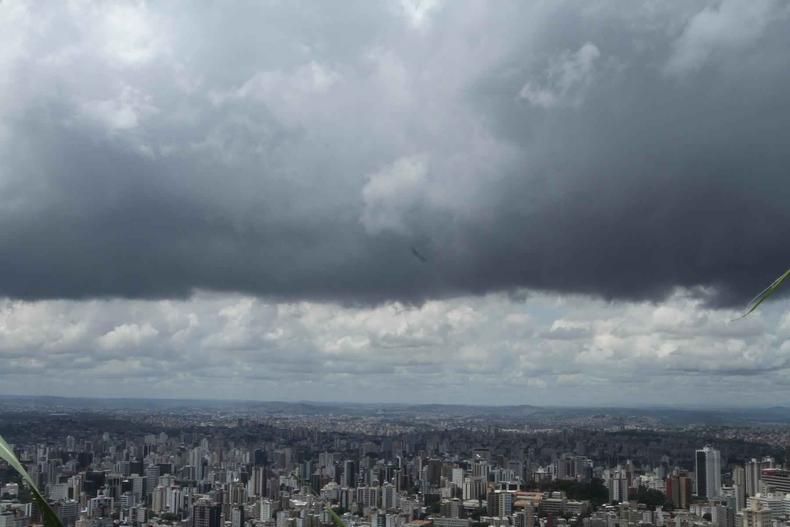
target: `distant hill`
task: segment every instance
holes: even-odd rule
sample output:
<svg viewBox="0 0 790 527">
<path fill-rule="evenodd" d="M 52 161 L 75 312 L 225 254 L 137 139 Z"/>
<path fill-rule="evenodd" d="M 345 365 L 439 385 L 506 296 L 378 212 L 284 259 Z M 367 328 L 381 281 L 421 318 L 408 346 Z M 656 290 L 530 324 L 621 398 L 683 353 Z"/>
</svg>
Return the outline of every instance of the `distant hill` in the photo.
<svg viewBox="0 0 790 527">
<path fill-rule="evenodd" d="M 40 411 L 114 411 L 118 410 L 137 411 L 212 411 L 269 415 L 316 415 L 375 416 L 381 418 L 404 419 L 488 419 L 499 422 L 544 422 L 575 420 L 603 420 L 627 424 L 639 419 L 678 425 L 694 424 L 761 423 L 790 423 L 790 407 L 782 406 L 755 408 L 601 407 L 553 407 L 526 405 L 504 405 L 500 406 L 459 404 L 367 403 L 304 401 L 265 401 L 131 398 L 106 398 L 0 395 L 0 408 L 6 411 L 22 411 L 26 409 Z"/>
</svg>

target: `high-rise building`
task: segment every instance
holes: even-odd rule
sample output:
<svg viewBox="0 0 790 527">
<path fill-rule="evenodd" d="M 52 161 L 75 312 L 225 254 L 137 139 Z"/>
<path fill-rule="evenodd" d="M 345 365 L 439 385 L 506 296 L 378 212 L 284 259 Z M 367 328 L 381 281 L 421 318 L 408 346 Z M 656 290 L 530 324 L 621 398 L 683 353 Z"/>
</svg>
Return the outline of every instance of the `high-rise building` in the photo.
<svg viewBox="0 0 790 527">
<path fill-rule="evenodd" d="M 464 500 L 477 500 L 485 497 L 486 488 L 485 485 L 486 483 L 484 479 L 480 477 L 465 477 L 463 485 L 462 496 Z"/>
<path fill-rule="evenodd" d="M 386 527 L 386 514 L 382 511 L 376 511 L 371 514 L 370 519 L 370 523 L 371 527 Z"/>
<path fill-rule="evenodd" d="M 150 465 L 145 467 L 144 471 L 145 481 L 145 490 L 146 494 L 151 494 L 157 486 L 160 475 L 161 475 L 160 468 L 158 465 Z"/>
<path fill-rule="evenodd" d="M 735 509 L 724 504 L 718 503 L 719 504 L 714 504 L 710 507 L 711 513 L 711 525 L 717 527 L 735 527 Z"/>
<path fill-rule="evenodd" d="M 739 501 L 742 489 L 740 489 L 736 483 L 731 486 L 722 486 L 721 493 L 721 501 L 736 512 L 742 510 L 746 505 L 746 503 Z"/>
<path fill-rule="evenodd" d="M 501 518 L 507 518 L 512 512 L 513 499 L 516 492 L 505 490 L 496 490 L 492 493 L 488 494 L 488 507 L 487 511 L 489 516 L 493 516 Z"/>
<path fill-rule="evenodd" d="M 764 468 L 761 472 L 761 481 L 765 488 L 770 492 L 790 493 L 790 470 L 771 468 Z"/>
<path fill-rule="evenodd" d="M 576 476 L 574 458 L 573 454 L 566 453 L 561 456 L 555 461 L 554 466 L 555 475 L 557 479 L 575 479 Z"/>
<path fill-rule="evenodd" d="M 326 467 L 330 467 L 334 465 L 334 454 L 327 452 L 323 452 L 319 454 L 318 464 L 318 468 Z"/>
<path fill-rule="evenodd" d="M 192 506 L 191 515 L 189 521 L 189 527 L 221 527 L 221 506 L 204 498 L 199 500 Z"/>
<path fill-rule="evenodd" d="M 271 500 L 267 499 L 263 499 L 260 503 L 260 521 L 266 521 L 271 520 L 274 516 L 275 511 L 274 504 Z"/>
<path fill-rule="evenodd" d="M 53 508 L 65 527 L 73 527 L 79 516 L 79 503 L 74 500 L 67 500 L 56 503 Z"/>
<path fill-rule="evenodd" d="M 746 508 L 737 514 L 739 519 L 735 522 L 742 527 L 770 527 L 772 518 L 771 511 L 759 501 L 755 500 Z"/>
<path fill-rule="evenodd" d="M 254 497 L 259 497 L 265 495 L 266 491 L 267 475 L 266 468 L 260 465 L 255 465 L 252 469 L 251 477 L 247 483 L 248 489 L 248 495 Z"/>
<path fill-rule="evenodd" d="M 472 477 L 482 477 L 483 479 L 487 479 L 489 470 L 490 470 L 490 466 L 485 462 L 480 460 L 476 460 L 472 466 Z"/>
<path fill-rule="evenodd" d="M 357 490 L 357 503 L 365 507 L 374 508 L 378 507 L 379 501 L 379 487 L 359 487 Z"/>
<path fill-rule="evenodd" d="M 244 527 L 245 521 L 245 513 L 243 505 L 234 505 L 231 509 L 231 527 Z"/>
<path fill-rule="evenodd" d="M 185 490 L 178 486 L 167 487 L 165 502 L 167 511 L 173 514 L 181 515 L 184 509 L 184 502 L 188 499 L 188 495 Z"/>
<path fill-rule="evenodd" d="M 759 502 L 764 510 L 770 510 L 770 515 L 773 520 L 781 520 L 785 515 L 785 495 L 777 493 L 758 493 L 757 496 L 748 498 L 747 503 L 747 507 L 752 507 L 755 503 Z"/>
<path fill-rule="evenodd" d="M 698 497 L 715 498 L 721 496 L 721 471 L 720 452 L 708 445 L 703 448 L 696 451 L 695 456 L 695 493 Z"/>
<path fill-rule="evenodd" d="M 0 527 L 25 527 L 29 526 L 31 522 L 31 518 L 25 514 L 24 509 L 14 509 L 0 511 Z"/>
<path fill-rule="evenodd" d="M 385 510 L 389 510 L 397 508 L 397 503 L 398 495 L 395 491 L 395 486 L 390 483 L 385 483 L 381 488 L 381 508 Z"/>
<path fill-rule="evenodd" d="M 427 463 L 426 479 L 431 486 L 438 487 L 440 484 L 442 469 L 442 461 L 438 459 L 430 459 Z"/>
<path fill-rule="evenodd" d="M 623 472 L 618 471 L 606 481 L 609 491 L 609 502 L 613 501 L 619 503 L 628 501 L 628 480 L 626 476 Z"/>
<path fill-rule="evenodd" d="M 342 486 L 349 488 L 355 488 L 357 485 L 357 468 L 355 463 L 351 460 L 345 460 L 343 467 Z"/>
<path fill-rule="evenodd" d="M 111 517 L 113 512 L 113 504 L 114 500 L 110 496 L 99 495 L 98 497 L 92 498 L 88 501 L 87 514 L 88 518 L 104 518 Z"/>
<path fill-rule="evenodd" d="M 666 480 L 666 494 L 667 500 L 671 502 L 674 508 L 679 509 L 687 509 L 691 503 L 692 493 L 692 481 L 687 473 L 671 474 Z"/>
<path fill-rule="evenodd" d="M 464 510 L 463 503 L 460 499 L 456 498 L 442 500 L 440 507 L 440 512 L 441 516 L 449 518 L 459 518 L 463 517 Z"/>
<path fill-rule="evenodd" d="M 535 512 L 534 508 L 530 505 L 526 505 L 522 511 L 514 513 L 512 523 L 514 527 L 534 527 L 535 521 Z"/>
<path fill-rule="evenodd" d="M 774 467 L 774 459 L 770 457 L 764 457 L 763 459 L 759 460 L 753 458 L 745 463 L 746 487 L 746 496 L 754 496 L 758 493 L 762 492 L 761 484 L 762 478 L 762 473 L 763 469 Z"/>
<path fill-rule="evenodd" d="M 743 466 L 735 466 L 732 471 L 733 489 L 734 487 L 737 501 L 737 511 L 741 510 L 746 504 L 746 472 Z"/>
<path fill-rule="evenodd" d="M 464 474 L 464 468 L 453 468 L 451 474 L 452 482 L 456 484 L 459 488 L 463 486 Z"/>
<path fill-rule="evenodd" d="M 166 510 L 166 506 L 167 488 L 161 485 L 160 485 L 153 489 L 151 500 L 151 507 L 152 511 L 158 514 Z"/>
</svg>

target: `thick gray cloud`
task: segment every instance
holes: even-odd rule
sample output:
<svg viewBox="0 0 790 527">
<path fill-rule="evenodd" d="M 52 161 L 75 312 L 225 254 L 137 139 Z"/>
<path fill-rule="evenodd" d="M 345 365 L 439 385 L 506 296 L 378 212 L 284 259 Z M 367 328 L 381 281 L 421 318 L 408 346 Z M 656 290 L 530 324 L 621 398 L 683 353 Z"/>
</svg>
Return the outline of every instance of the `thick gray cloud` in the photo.
<svg viewBox="0 0 790 527">
<path fill-rule="evenodd" d="M 195 289 L 235 291 L 256 295 L 349 302 L 410 301 L 523 287 L 631 299 L 660 299 L 678 286 L 702 288 L 717 303 L 742 302 L 783 270 L 790 258 L 787 130 L 790 123 L 790 71 L 786 66 L 788 7 L 779 1 L 728 1 L 716 2 L 535 2 L 346 2 L 342 11 L 330 4 L 242 4 L 225 8 L 170 4 L 1 4 L 0 9 L 0 160 L 0 294 L 18 298 L 185 297 Z M 584 332 L 585 327 L 559 325 L 553 336 L 558 342 Z M 152 333 L 142 325 L 107 336 L 108 341 Z M 412 254 L 412 246 L 428 259 L 423 263 Z"/>
</svg>

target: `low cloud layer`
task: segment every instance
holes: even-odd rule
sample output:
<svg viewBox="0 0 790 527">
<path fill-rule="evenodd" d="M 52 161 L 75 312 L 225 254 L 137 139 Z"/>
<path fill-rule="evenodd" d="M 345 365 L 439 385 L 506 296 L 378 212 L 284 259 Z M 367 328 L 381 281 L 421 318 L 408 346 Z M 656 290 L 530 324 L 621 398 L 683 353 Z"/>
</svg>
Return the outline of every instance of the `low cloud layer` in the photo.
<svg viewBox="0 0 790 527">
<path fill-rule="evenodd" d="M 347 2 L 341 10 L 327 4 L 267 4 L 227 7 L 151 3 L 43 5 L 5 1 L 0 7 L 0 198 L 0 295 L 23 299 L 112 297 L 186 298 L 196 290 L 215 290 L 292 301 L 359 303 L 414 302 L 522 288 L 632 300 L 664 298 L 678 286 L 710 292 L 707 299 L 721 306 L 743 302 L 785 269 L 790 258 L 787 130 L 790 126 L 789 11 L 783 2 L 725 0 L 718 2 Z M 107 332 L 96 348 L 108 353 L 120 343 L 162 338 L 163 328 L 136 323 Z M 559 325 L 560 334 L 581 329 Z"/>
<path fill-rule="evenodd" d="M 274 303 L 247 296 L 200 293 L 185 301 L 7 301 L 0 304 L 0 345 L 4 356 L 0 380 L 4 393 L 130 397 L 238 398 L 252 400 L 334 400 L 511 404 L 516 403 L 548 404 L 771 405 L 786 398 L 790 365 L 790 314 L 781 303 L 757 312 L 753 318 L 731 323 L 734 311 L 707 309 L 685 291 L 676 291 L 664 304 L 605 302 L 576 297 L 529 296 L 528 301 L 501 293 L 472 298 L 429 301 L 418 307 L 396 304 L 367 308 L 340 308 L 331 304 L 305 302 Z"/>
</svg>

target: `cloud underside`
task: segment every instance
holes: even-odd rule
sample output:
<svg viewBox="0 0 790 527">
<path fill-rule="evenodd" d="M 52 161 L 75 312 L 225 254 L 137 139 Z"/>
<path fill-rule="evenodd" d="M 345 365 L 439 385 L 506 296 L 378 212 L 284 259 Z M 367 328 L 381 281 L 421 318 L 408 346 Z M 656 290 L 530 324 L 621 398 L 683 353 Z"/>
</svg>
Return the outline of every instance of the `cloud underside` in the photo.
<svg viewBox="0 0 790 527">
<path fill-rule="evenodd" d="M 43 6 L 4 2 L 0 18 L 4 44 L 0 59 L 0 295 L 23 299 L 112 297 L 183 298 L 198 290 L 228 291 L 289 301 L 360 303 L 413 302 L 523 288 L 633 300 L 664 298 L 678 287 L 701 291 L 716 305 L 743 303 L 782 272 L 790 261 L 790 229 L 787 132 L 790 122 L 787 10 L 780 1 L 726 1 L 673 4 L 559 2 L 492 4 L 435 1 L 423 9 L 408 3 L 351 2 L 336 7 L 264 5 L 232 9 L 165 4 Z M 105 335 L 102 350 L 128 339 L 156 338 L 156 328 L 140 326 Z"/>
</svg>

